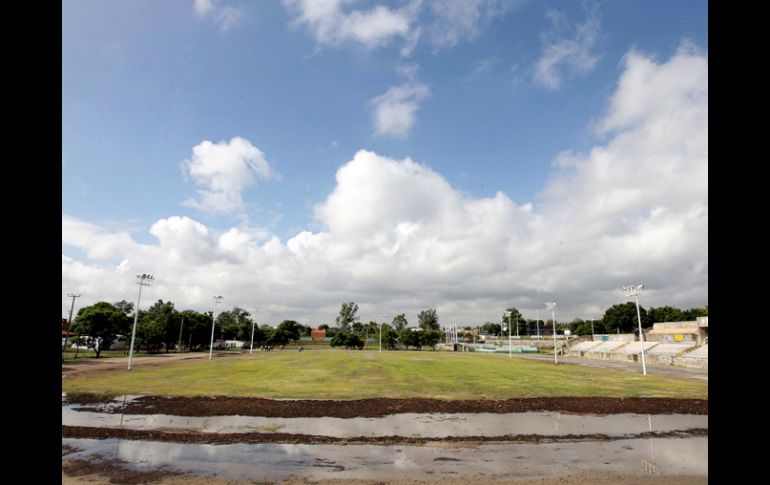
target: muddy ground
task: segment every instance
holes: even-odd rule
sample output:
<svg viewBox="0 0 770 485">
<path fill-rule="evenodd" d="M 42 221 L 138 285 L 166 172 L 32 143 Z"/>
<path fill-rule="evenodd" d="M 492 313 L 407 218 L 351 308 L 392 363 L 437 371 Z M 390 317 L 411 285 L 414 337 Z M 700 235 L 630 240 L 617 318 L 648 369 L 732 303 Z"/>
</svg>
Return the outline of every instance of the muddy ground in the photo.
<svg viewBox="0 0 770 485">
<path fill-rule="evenodd" d="M 62 425 L 62 438 L 78 438 L 101 439 L 114 438 L 132 440 L 157 441 L 181 443 L 210 444 L 253 443 L 322 444 L 351 445 L 421 445 L 443 441 L 492 444 L 505 443 L 544 443 L 590 441 L 606 441 L 626 439 L 665 438 L 681 438 L 701 436 L 708 436 L 708 429 L 698 428 L 678 431 L 658 432 L 647 432 L 617 436 L 601 434 L 569 434 L 560 436 L 528 434 L 493 436 L 456 436 L 434 437 L 396 436 L 381 436 L 335 437 L 329 436 L 286 433 L 255 432 L 237 433 L 209 433 L 190 430 L 141 430 L 121 428 L 109 428 L 74 426 Z"/>
<path fill-rule="evenodd" d="M 614 414 L 623 413 L 646 414 L 708 414 L 708 400 L 697 399 L 588 397 L 513 398 L 504 400 L 441 400 L 417 398 L 407 399 L 378 398 L 355 400 L 283 400 L 237 397 L 168 397 L 146 396 L 127 401 L 125 405 L 115 406 L 115 401 L 111 398 L 89 395 L 67 396 L 66 402 L 80 406 L 75 409 L 128 414 L 167 414 L 179 416 L 222 416 L 231 415 L 294 418 L 303 417 L 333 417 L 337 418 L 376 417 L 404 413 L 495 413 L 556 412 L 580 414 Z"/>
</svg>

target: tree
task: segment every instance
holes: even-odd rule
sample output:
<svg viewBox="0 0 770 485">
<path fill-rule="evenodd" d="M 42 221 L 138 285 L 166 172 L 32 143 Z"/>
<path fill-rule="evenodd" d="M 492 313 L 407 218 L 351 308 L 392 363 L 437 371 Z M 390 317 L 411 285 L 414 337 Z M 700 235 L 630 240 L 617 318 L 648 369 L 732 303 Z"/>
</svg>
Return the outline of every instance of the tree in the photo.
<svg viewBox="0 0 770 485">
<path fill-rule="evenodd" d="M 398 338 L 402 345 L 403 345 L 407 348 L 411 346 L 421 350 L 422 342 L 422 331 L 417 331 L 407 328 L 403 328 L 398 334 Z"/>
<path fill-rule="evenodd" d="M 107 302 L 99 302 L 93 305 L 81 308 L 73 322 L 71 327 L 74 332 L 80 335 L 87 335 L 92 338 L 97 339 L 102 339 L 100 345 L 93 347 L 96 353 L 96 357 L 99 358 L 101 350 L 109 346 L 117 334 L 130 325 L 130 320 L 123 310 Z"/>
<path fill-rule="evenodd" d="M 392 321 L 392 325 L 396 332 L 399 332 L 408 326 L 408 322 L 406 318 L 404 313 L 395 316 Z"/>
<path fill-rule="evenodd" d="M 681 309 L 669 306 L 665 306 L 663 307 L 651 307 L 647 312 L 649 320 L 654 323 L 669 322 L 678 322 L 687 320 L 684 313 Z"/>
<path fill-rule="evenodd" d="M 521 324 L 524 320 L 521 314 L 517 308 L 513 307 L 506 308 L 504 315 L 503 313 L 504 325 L 502 326 L 507 327 L 510 323 L 511 327 L 511 334 L 515 333 L 518 323 L 519 327 L 519 331 L 521 328 Z M 512 312 L 510 316 L 507 315 L 508 312 Z"/>
<path fill-rule="evenodd" d="M 708 310 L 707 306 L 702 308 L 692 308 L 684 311 L 683 314 L 687 321 L 693 321 L 700 317 L 708 316 Z"/>
<path fill-rule="evenodd" d="M 420 329 L 427 330 L 440 330 L 439 320 L 437 313 L 435 309 L 430 309 L 422 311 L 418 314 L 418 325 Z"/>
<path fill-rule="evenodd" d="M 342 303 L 339 315 L 336 318 L 336 323 L 343 331 L 347 331 L 349 329 L 350 325 L 357 321 L 360 318 L 356 315 L 359 309 L 358 305 L 353 302 L 347 303 Z"/>
<path fill-rule="evenodd" d="M 573 335 L 591 335 L 592 333 L 591 322 L 583 320 L 579 318 L 575 318 L 568 325 L 570 330 Z"/>
<path fill-rule="evenodd" d="M 482 333 L 486 335 L 500 335 L 501 331 L 501 325 L 496 323 L 488 322 L 481 326 Z"/>
<path fill-rule="evenodd" d="M 145 311 L 139 313 L 139 319 L 140 321 L 137 326 L 137 340 L 149 350 L 157 350 L 164 344 L 167 351 L 176 342 L 178 338 L 181 319 L 179 313 L 175 310 L 172 302 L 165 302 L 160 299 Z"/>
<path fill-rule="evenodd" d="M 437 330 L 428 330 L 423 332 L 421 340 L 422 345 L 429 346 L 435 351 L 435 347 L 438 342 L 442 340 L 442 332 Z"/>
<path fill-rule="evenodd" d="M 271 330 L 267 337 L 267 344 L 272 345 L 286 345 L 292 338 L 293 334 L 285 327 L 279 327 Z"/>
<path fill-rule="evenodd" d="M 385 348 L 390 349 L 395 349 L 396 345 L 398 341 L 398 333 L 394 329 L 389 326 L 384 324 L 382 330 L 382 344 Z"/>
<path fill-rule="evenodd" d="M 320 330 L 326 330 L 328 331 L 330 327 L 329 326 L 328 324 L 322 324 L 318 326 L 319 331 Z"/>
<path fill-rule="evenodd" d="M 291 341 L 295 341 L 299 340 L 303 332 L 304 328 L 301 324 L 293 320 L 285 320 L 276 328 L 285 330 Z"/>
<path fill-rule="evenodd" d="M 119 309 L 126 315 L 131 315 L 133 311 L 134 305 L 134 304 L 125 300 L 121 300 L 120 302 L 117 302 L 112 305 Z"/>
<path fill-rule="evenodd" d="M 208 348 L 210 342 L 211 322 L 212 316 L 211 312 L 202 313 L 192 310 L 185 310 L 179 314 L 181 326 L 181 319 L 184 318 L 184 324 L 182 340 L 183 345 L 187 344 L 190 350 L 202 347 Z"/>
<path fill-rule="evenodd" d="M 364 344 L 360 337 L 356 335 L 349 333 L 339 333 L 331 339 L 330 344 L 333 347 L 339 347 L 343 346 L 347 349 L 353 348 L 359 350 L 363 348 Z"/>
<path fill-rule="evenodd" d="M 619 328 L 621 333 L 630 333 L 638 330 L 637 315 L 637 308 L 635 302 L 626 302 L 628 303 L 614 305 L 605 311 L 603 319 L 605 326 L 605 331 L 611 332 Z M 642 327 L 644 328 L 649 326 L 646 309 L 639 307 L 642 320 Z"/>
</svg>

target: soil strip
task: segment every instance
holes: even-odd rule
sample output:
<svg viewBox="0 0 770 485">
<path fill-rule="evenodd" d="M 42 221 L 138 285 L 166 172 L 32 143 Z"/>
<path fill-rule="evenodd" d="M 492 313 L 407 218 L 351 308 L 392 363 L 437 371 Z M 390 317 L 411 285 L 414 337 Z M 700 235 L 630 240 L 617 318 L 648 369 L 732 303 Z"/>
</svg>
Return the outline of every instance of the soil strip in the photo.
<svg viewBox="0 0 770 485">
<path fill-rule="evenodd" d="M 523 435 L 483 436 L 412 437 L 400 436 L 371 437 L 367 436 L 351 437 L 338 437 L 284 433 L 205 433 L 193 431 L 178 430 L 170 431 L 88 427 L 62 425 L 62 438 L 108 439 L 113 438 L 133 440 L 204 444 L 224 444 L 241 443 L 254 444 L 273 443 L 306 444 L 336 444 L 340 445 L 357 444 L 382 445 L 422 445 L 441 441 L 484 443 L 545 443 L 595 441 L 609 441 L 631 439 L 662 438 L 679 438 L 708 436 L 708 429 L 700 428 L 662 432 L 647 432 L 617 436 L 601 434 L 571 434 L 559 436 L 528 434 Z"/>
<path fill-rule="evenodd" d="M 79 405 L 75 410 L 131 414 L 166 414 L 180 416 L 225 416 L 232 415 L 288 418 L 309 417 L 334 417 L 338 418 L 375 417 L 404 413 L 497 413 L 558 412 L 576 414 L 595 414 L 599 415 L 625 413 L 644 414 L 708 414 L 708 400 L 636 397 L 623 398 L 603 397 L 558 397 L 514 398 L 503 400 L 445 400 L 418 398 L 404 399 L 378 398 L 355 400 L 282 400 L 242 397 L 172 397 L 146 396 L 133 399 L 124 406 L 114 406 L 115 402 L 111 397 L 84 394 L 68 397 L 64 402 Z"/>
</svg>

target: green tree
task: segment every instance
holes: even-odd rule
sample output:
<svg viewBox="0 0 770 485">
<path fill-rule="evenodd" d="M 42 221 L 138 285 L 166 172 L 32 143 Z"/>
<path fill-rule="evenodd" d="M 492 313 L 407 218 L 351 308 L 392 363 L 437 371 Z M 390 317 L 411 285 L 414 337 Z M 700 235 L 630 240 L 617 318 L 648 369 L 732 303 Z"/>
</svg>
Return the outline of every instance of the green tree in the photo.
<svg viewBox="0 0 770 485">
<path fill-rule="evenodd" d="M 705 307 L 701 308 L 691 308 L 683 312 L 684 316 L 687 321 L 693 321 L 700 317 L 708 316 L 708 309 L 706 305 Z"/>
<path fill-rule="evenodd" d="M 133 311 L 134 307 L 134 304 L 125 300 L 121 300 L 120 302 L 116 302 L 112 305 L 120 309 L 126 315 L 131 315 Z"/>
<path fill-rule="evenodd" d="M 428 310 L 421 311 L 418 315 L 418 325 L 420 329 L 425 330 L 440 330 L 439 320 L 436 309 L 426 309 Z"/>
<path fill-rule="evenodd" d="M 79 335 L 85 335 L 97 339 L 101 339 L 100 345 L 95 347 L 96 357 L 99 358 L 102 349 L 107 348 L 117 335 L 130 325 L 130 320 L 123 310 L 107 302 L 99 302 L 93 305 L 80 308 L 72 324 L 72 330 Z"/>
<path fill-rule="evenodd" d="M 497 323 L 487 322 L 481 326 L 481 331 L 486 335 L 501 335 L 501 325 Z"/>
<path fill-rule="evenodd" d="M 202 313 L 192 310 L 181 311 L 179 315 L 181 326 L 181 319 L 184 318 L 184 323 L 182 339 L 182 346 L 188 345 L 189 350 L 205 348 L 207 349 L 210 342 L 210 336 L 212 320 L 212 316 L 211 312 Z"/>
<path fill-rule="evenodd" d="M 511 334 L 515 334 L 518 323 L 519 328 L 519 332 L 521 335 L 522 323 L 524 319 L 518 309 L 514 307 L 508 307 L 503 316 L 506 328 L 510 322 L 511 328 Z M 511 312 L 510 318 L 506 313 Z"/>
<path fill-rule="evenodd" d="M 339 333 L 331 338 L 330 345 L 333 347 L 344 347 L 347 349 L 353 348 L 354 349 L 363 349 L 364 344 L 359 336 L 351 333 Z"/>
<path fill-rule="evenodd" d="M 339 315 L 336 318 L 336 322 L 340 329 L 344 331 L 348 331 L 349 327 L 354 323 L 358 321 L 359 317 L 358 318 L 357 313 L 359 308 L 358 305 L 353 302 L 347 303 L 342 303 Z"/>
<path fill-rule="evenodd" d="M 328 324 L 322 324 L 318 326 L 319 331 L 320 330 L 326 330 L 328 331 L 330 327 L 329 326 Z"/>
<path fill-rule="evenodd" d="M 647 312 L 649 320 L 653 323 L 686 321 L 687 319 L 683 311 L 677 308 L 669 306 L 665 306 L 661 307 L 651 307 Z"/>
<path fill-rule="evenodd" d="M 440 330 L 428 330 L 424 331 L 421 337 L 421 341 L 422 345 L 429 346 L 435 351 L 435 347 L 438 342 L 441 341 L 443 334 Z"/>
<path fill-rule="evenodd" d="M 392 321 L 392 325 L 396 332 L 399 332 L 408 326 L 408 322 L 406 318 L 404 313 L 395 316 Z"/>
<path fill-rule="evenodd" d="M 295 341 L 299 340 L 305 328 L 299 323 L 293 320 L 285 320 L 276 328 L 285 330 L 291 341 Z"/>
<path fill-rule="evenodd" d="M 398 341 L 398 333 L 394 329 L 387 325 L 383 323 L 382 334 L 382 344 L 384 348 L 391 349 L 395 349 Z"/>
<path fill-rule="evenodd" d="M 411 346 L 421 351 L 422 339 L 423 331 L 418 331 L 408 328 L 406 328 L 401 330 L 398 334 L 400 343 L 407 348 Z"/>
<path fill-rule="evenodd" d="M 172 302 L 165 302 L 159 299 L 155 304 L 139 314 L 139 322 L 137 326 L 137 339 L 140 344 L 146 347 L 148 351 L 153 350 L 158 350 L 161 346 L 165 346 L 167 352 L 178 339 L 181 318 L 180 314 L 175 310 Z"/>
<path fill-rule="evenodd" d="M 603 318 L 605 326 L 605 331 L 611 332 L 617 329 L 622 333 L 630 333 L 638 330 L 636 302 L 626 302 L 628 303 L 614 305 L 605 311 Z M 645 328 L 649 326 L 646 310 L 640 306 L 640 312 L 642 320 L 642 327 Z"/>
</svg>

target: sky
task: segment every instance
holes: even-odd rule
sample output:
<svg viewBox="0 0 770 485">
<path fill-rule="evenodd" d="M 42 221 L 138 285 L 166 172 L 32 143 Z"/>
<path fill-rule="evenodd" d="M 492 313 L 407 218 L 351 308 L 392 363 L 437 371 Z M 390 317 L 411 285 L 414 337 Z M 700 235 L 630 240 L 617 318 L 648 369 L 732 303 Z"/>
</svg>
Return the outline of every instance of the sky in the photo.
<svg viewBox="0 0 770 485">
<path fill-rule="evenodd" d="M 177 309 L 214 310 L 214 296 L 223 296 L 219 311 L 237 306 L 252 311 L 259 323 L 274 324 L 290 318 L 306 325 L 333 324 L 343 302 L 357 302 L 362 322 L 404 313 L 412 326 L 421 310 L 436 308 L 442 324 L 477 324 L 499 320 L 506 307 L 516 306 L 526 318 L 547 318 L 545 302 L 556 301 L 556 320 L 599 318 L 609 306 L 631 300 L 620 288 L 642 283 L 641 306 L 701 307 L 708 304 L 708 7 L 707 1 L 628 0 L 624 2 L 504 0 L 167 0 L 63 0 L 62 13 L 62 314 L 66 319 L 76 293 L 75 310 L 100 301 L 138 300 L 137 274 L 153 274 L 154 282 L 142 290 L 141 309 L 160 299 L 174 302 Z"/>
</svg>

